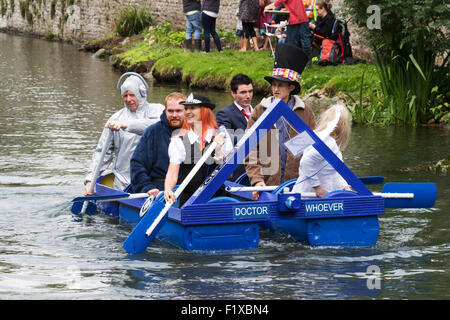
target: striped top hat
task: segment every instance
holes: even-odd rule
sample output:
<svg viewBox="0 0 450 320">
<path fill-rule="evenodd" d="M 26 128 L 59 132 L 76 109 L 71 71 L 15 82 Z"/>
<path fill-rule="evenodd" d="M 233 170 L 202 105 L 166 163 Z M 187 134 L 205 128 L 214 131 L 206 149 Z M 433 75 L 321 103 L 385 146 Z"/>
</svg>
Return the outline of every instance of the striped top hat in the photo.
<svg viewBox="0 0 450 320">
<path fill-rule="evenodd" d="M 306 65 L 308 61 L 308 57 L 306 53 L 300 48 L 296 46 L 288 44 L 283 43 L 279 43 L 276 48 L 274 66 L 271 76 L 266 76 L 263 78 L 271 84 L 274 79 L 276 80 L 288 82 L 295 85 L 295 89 L 290 94 L 298 94 L 300 91 L 300 84 L 298 80 Z"/>
</svg>

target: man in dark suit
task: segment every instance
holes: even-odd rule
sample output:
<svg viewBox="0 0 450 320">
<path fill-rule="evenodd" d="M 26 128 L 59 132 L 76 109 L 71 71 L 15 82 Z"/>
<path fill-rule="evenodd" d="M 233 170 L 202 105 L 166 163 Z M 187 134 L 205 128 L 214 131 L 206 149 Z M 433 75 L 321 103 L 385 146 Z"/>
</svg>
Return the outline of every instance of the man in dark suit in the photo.
<svg viewBox="0 0 450 320">
<path fill-rule="evenodd" d="M 234 145 L 237 143 L 244 133 L 247 126 L 248 120 L 253 110 L 251 104 L 253 96 L 253 80 L 246 75 L 239 73 L 232 78 L 230 85 L 230 92 L 234 99 L 234 102 L 230 105 L 220 110 L 216 115 L 216 121 L 219 126 L 225 126 L 229 131 L 230 135 L 233 139 Z M 235 171 L 231 179 L 233 181 L 245 173 L 245 169 L 243 165 L 240 165 Z"/>
</svg>

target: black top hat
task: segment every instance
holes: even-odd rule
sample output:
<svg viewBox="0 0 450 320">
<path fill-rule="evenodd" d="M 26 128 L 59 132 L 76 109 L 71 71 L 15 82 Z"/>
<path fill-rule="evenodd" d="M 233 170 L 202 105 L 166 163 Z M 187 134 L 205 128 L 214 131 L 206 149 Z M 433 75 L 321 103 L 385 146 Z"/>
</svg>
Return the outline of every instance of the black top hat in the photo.
<svg viewBox="0 0 450 320">
<path fill-rule="evenodd" d="M 187 98 L 185 101 L 181 101 L 180 104 L 185 105 L 191 105 L 202 106 L 210 108 L 212 111 L 215 107 L 215 104 L 211 102 L 211 100 L 205 96 L 199 94 L 195 94 L 191 93 Z"/>
<path fill-rule="evenodd" d="M 279 43 L 276 48 L 275 57 L 274 67 L 272 72 L 272 76 L 266 76 L 263 78 L 271 84 L 273 79 L 274 79 L 291 83 L 296 86 L 295 87 L 291 94 L 298 94 L 300 91 L 300 85 L 298 80 L 306 65 L 308 61 L 308 57 L 306 53 L 300 48 L 296 46 L 288 44 L 283 43 Z"/>
</svg>

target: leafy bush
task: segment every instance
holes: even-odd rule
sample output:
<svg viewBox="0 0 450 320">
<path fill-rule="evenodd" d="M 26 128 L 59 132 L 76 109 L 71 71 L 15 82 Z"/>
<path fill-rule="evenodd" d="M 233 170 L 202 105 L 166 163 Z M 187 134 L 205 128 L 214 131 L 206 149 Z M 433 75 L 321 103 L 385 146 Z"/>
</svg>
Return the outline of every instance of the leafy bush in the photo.
<svg viewBox="0 0 450 320">
<path fill-rule="evenodd" d="M 380 29 L 368 29 L 367 22 L 370 14 L 366 13 L 369 3 L 357 0 L 345 0 L 347 11 L 353 22 L 363 29 L 365 37 L 377 56 L 377 69 L 381 82 L 383 97 L 382 102 L 386 113 L 390 115 L 391 122 L 415 125 L 426 121 L 433 116 L 433 104 L 437 101 L 436 97 L 442 97 L 442 93 L 446 94 L 449 90 L 448 58 L 450 50 L 450 37 L 446 29 L 448 21 L 448 12 L 446 0 L 383 0 L 377 1 L 377 5 L 380 9 Z"/>
<path fill-rule="evenodd" d="M 47 40 L 52 40 L 56 37 L 55 36 L 52 31 L 51 29 L 48 29 L 45 34 L 46 35 L 44 35 Z"/>
<path fill-rule="evenodd" d="M 155 44 L 163 44 L 173 46 L 177 46 L 182 45 L 185 37 L 185 32 L 177 32 L 172 30 L 171 24 L 165 22 L 153 27 L 150 27 L 148 32 L 150 45 L 154 43 Z"/>
<path fill-rule="evenodd" d="M 130 36 L 135 34 L 139 34 L 143 30 L 151 25 L 153 21 L 151 15 L 148 10 L 144 9 L 138 9 L 134 7 L 126 7 L 120 11 L 118 16 L 115 22 L 114 30 L 121 36 Z"/>
<path fill-rule="evenodd" d="M 235 34 L 235 30 L 226 30 L 222 28 L 218 28 L 217 32 L 220 38 L 225 40 L 225 42 L 230 43 L 239 43 L 239 39 L 241 39 Z"/>
<path fill-rule="evenodd" d="M 145 42 L 138 42 L 133 44 L 124 52 L 117 54 L 116 56 L 123 61 L 130 65 L 134 65 L 143 62 L 154 60 L 158 60 L 164 57 L 166 57 L 179 52 L 183 52 L 182 48 L 176 48 L 158 45 L 157 44 L 150 46 Z"/>
</svg>

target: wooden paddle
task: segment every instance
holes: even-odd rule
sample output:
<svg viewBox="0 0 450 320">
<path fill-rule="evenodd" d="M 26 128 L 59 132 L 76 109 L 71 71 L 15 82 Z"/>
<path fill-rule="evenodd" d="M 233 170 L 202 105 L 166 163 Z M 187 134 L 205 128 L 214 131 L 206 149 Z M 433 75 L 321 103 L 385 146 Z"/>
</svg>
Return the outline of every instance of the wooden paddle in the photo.
<svg viewBox="0 0 450 320">
<path fill-rule="evenodd" d="M 128 253 L 137 254 L 145 251 L 148 246 L 165 223 L 167 220 L 167 213 L 173 203 L 170 199 L 164 206 L 162 201 L 155 201 L 148 211 L 143 217 L 124 242 L 123 247 Z M 184 180 L 179 186 L 175 192 L 175 196 L 178 198 L 198 171 L 215 149 L 218 144 L 214 141 L 208 148 Z"/>
</svg>

